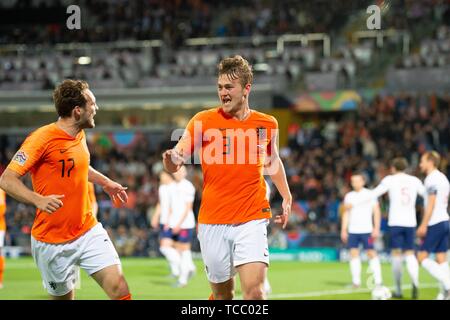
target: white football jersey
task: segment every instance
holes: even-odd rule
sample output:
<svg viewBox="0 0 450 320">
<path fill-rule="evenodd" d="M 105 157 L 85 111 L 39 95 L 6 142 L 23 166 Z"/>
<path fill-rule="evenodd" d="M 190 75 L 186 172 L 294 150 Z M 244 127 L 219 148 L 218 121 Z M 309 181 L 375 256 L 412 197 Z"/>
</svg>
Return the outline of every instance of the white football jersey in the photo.
<svg viewBox="0 0 450 320">
<path fill-rule="evenodd" d="M 425 188 L 421 181 L 417 177 L 403 173 L 396 173 L 398 174 L 389 175 L 384 178 L 376 188 L 372 191 L 375 197 L 379 197 L 388 191 L 389 199 L 389 211 L 388 226 L 412 227 L 417 227 L 416 210 L 416 199 L 418 194 L 423 197 L 425 196 Z"/>
<path fill-rule="evenodd" d="M 373 211 L 376 201 L 371 195 L 371 191 L 366 188 L 364 188 L 358 192 L 352 191 L 346 194 L 344 198 L 344 204 L 352 204 L 352 208 L 349 212 L 348 228 L 348 232 L 358 234 L 371 233 L 373 230 Z"/>
<path fill-rule="evenodd" d="M 170 210 L 171 202 L 171 190 L 174 186 L 174 182 L 169 184 L 164 184 L 159 186 L 158 190 L 160 209 L 160 224 L 164 224 L 168 223 L 168 218 Z"/>
<path fill-rule="evenodd" d="M 176 226 L 182 218 L 188 203 L 193 203 L 195 196 L 195 188 L 191 182 L 186 179 L 184 179 L 179 182 L 175 182 L 172 190 L 171 201 L 171 207 L 172 211 L 169 223 L 169 226 L 172 228 L 176 227 Z M 195 218 L 192 208 L 188 213 L 186 217 L 181 225 L 181 229 L 191 229 L 195 227 Z"/>
<path fill-rule="evenodd" d="M 447 178 L 443 173 L 438 170 L 433 170 L 425 179 L 425 186 L 427 195 L 436 195 L 436 199 L 433 211 L 428 225 L 431 226 L 444 221 L 448 221 L 449 219 L 448 211 L 447 211 L 450 188 L 449 180 Z M 428 196 L 425 199 L 425 209 L 428 201 Z"/>
</svg>

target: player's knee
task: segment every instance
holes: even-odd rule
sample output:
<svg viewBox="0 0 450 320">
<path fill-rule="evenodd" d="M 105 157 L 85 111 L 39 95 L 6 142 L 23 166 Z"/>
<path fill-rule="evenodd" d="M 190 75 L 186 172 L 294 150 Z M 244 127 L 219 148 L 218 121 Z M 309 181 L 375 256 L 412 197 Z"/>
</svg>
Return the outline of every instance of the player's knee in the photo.
<svg viewBox="0 0 450 320">
<path fill-rule="evenodd" d="M 255 286 L 250 288 L 244 292 L 244 299 L 247 300 L 262 300 L 265 298 L 265 294 L 262 286 Z"/>
<path fill-rule="evenodd" d="M 229 291 L 225 292 L 219 292 L 214 295 L 214 299 L 217 300 L 231 300 L 233 299 L 235 294 L 233 289 Z"/>
<path fill-rule="evenodd" d="M 129 290 L 128 285 L 124 277 L 122 276 L 120 276 L 115 282 L 111 288 L 111 290 L 110 295 L 112 299 L 119 299 L 129 294 Z"/>
</svg>

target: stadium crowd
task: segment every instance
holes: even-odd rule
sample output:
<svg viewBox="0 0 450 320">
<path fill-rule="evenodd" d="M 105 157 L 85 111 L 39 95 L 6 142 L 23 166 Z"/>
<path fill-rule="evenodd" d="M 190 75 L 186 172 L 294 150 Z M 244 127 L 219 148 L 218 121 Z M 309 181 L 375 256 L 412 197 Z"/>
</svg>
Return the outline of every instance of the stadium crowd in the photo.
<svg viewBox="0 0 450 320">
<path fill-rule="evenodd" d="M 287 248 L 306 246 L 323 245 L 324 241 L 316 243 L 314 239 L 331 239 L 328 245 L 339 247 L 339 207 L 345 193 L 349 191 L 350 175 L 356 170 L 365 172 L 369 186 L 373 186 L 388 173 L 387 163 L 395 156 L 404 156 L 408 159 L 412 173 L 421 177 L 417 169 L 420 154 L 427 150 L 438 150 L 443 156 L 441 171 L 450 176 L 450 95 L 417 95 L 402 93 L 395 95 L 377 95 L 369 102 L 362 102 L 357 111 L 321 116 L 321 120 L 289 125 L 288 144 L 279 150 L 285 165 L 290 187 L 294 200 L 293 210 L 287 230 L 282 230 L 274 225 L 270 226 L 269 242 L 272 247 Z M 113 144 L 106 134 L 88 134 L 92 165 L 113 179 L 128 187 L 129 202 L 120 209 L 113 206 L 106 193 L 99 189 L 96 190 L 99 209 L 98 218 L 108 231 L 115 244 L 120 255 L 149 256 L 158 255 L 158 234 L 150 226 L 150 220 L 157 201 L 158 173 L 162 169 L 161 152 L 167 148 L 167 142 L 151 148 L 152 138 L 145 134 L 137 134 L 133 143 L 126 147 Z M 6 245 L 28 245 L 31 227 L 34 217 L 34 208 L 20 204 L 8 198 Z M 3 136 L 0 140 L 1 173 L 23 137 L 13 139 Z M 194 211 L 197 215 L 201 194 L 201 171 L 199 166 L 190 166 L 188 177 L 197 189 Z M 279 196 L 272 185 L 272 199 L 273 215 L 279 212 L 281 205 Z M 192 249 L 198 250 L 196 240 Z"/>
</svg>

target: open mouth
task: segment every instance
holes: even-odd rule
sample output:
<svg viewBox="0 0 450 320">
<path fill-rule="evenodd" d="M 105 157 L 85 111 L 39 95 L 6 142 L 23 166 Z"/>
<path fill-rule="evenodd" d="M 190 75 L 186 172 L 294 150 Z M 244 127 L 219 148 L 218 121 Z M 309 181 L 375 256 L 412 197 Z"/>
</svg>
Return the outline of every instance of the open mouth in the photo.
<svg viewBox="0 0 450 320">
<path fill-rule="evenodd" d="M 229 98 L 222 98 L 222 101 L 223 105 L 227 105 L 227 104 L 231 103 L 231 99 Z"/>
</svg>

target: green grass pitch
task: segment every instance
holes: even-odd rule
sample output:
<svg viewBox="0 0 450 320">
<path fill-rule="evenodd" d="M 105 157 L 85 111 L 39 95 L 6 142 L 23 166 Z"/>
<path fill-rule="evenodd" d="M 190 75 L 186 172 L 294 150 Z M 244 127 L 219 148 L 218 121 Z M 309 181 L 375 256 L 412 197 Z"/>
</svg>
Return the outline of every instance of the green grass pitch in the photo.
<svg viewBox="0 0 450 320">
<path fill-rule="evenodd" d="M 348 287 L 351 281 L 348 264 L 335 262 L 316 263 L 273 261 L 269 269 L 269 279 L 272 286 L 272 293 L 268 298 L 273 299 L 295 299 L 320 300 L 351 299 L 355 300 L 370 299 L 370 292 L 364 284 L 361 289 L 354 290 Z M 169 269 L 165 260 L 153 258 L 122 258 L 123 269 L 134 299 L 156 300 L 187 299 L 207 299 L 210 293 L 209 286 L 203 268 L 202 261 L 196 259 L 197 273 L 185 288 L 176 288 L 172 287 L 174 280 L 169 277 Z M 25 257 L 16 259 L 7 259 L 4 277 L 4 288 L 0 290 L 0 300 L 14 299 L 18 300 L 33 299 L 47 299 L 48 297 L 43 287 L 39 272 L 31 257 Z M 87 276 L 85 272 L 81 270 L 81 288 L 76 291 L 76 299 L 98 300 L 107 298 L 95 281 Z M 420 299 L 434 299 L 438 292 L 437 282 L 422 268 L 420 274 L 421 285 L 420 292 Z M 383 276 L 385 285 L 392 288 L 393 284 L 390 264 L 382 264 Z M 404 299 L 410 299 L 410 283 L 406 270 L 404 270 Z M 363 284 L 369 275 L 365 273 L 368 265 L 363 264 Z M 238 282 L 236 293 L 238 299 L 242 299 Z"/>
</svg>

